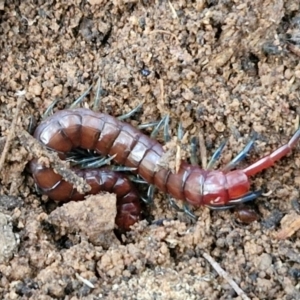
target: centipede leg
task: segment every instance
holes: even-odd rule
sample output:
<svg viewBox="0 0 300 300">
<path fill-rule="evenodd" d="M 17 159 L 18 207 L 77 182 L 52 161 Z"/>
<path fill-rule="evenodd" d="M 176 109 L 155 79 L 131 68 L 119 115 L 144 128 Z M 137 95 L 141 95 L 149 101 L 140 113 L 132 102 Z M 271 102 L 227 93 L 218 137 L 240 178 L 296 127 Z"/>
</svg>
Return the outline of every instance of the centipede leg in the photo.
<svg viewBox="0 0 300 300">
<path fill-rule="evenodd" d="M 183 212 L 190 218 L 194 220 L 198 219 L 196 217 L 190 209 L 189 205 L 186 203 L 183 204 L 183 209 L 180 208 L 176 203 L 173 198 L 168 195 L 168 200 L 170 204 L 171 207 L 178 211 Z M 167 142 L 171 139 L 169 135 L 169 118 L 168 116 L 164 126 L 164 138 L 165 142 Z M 179 141 L 181 141 L 184 135 L 184 131 L 182 125 L 182 124 L 180 121 L 177 132 L 177 137 Z"/>
<path fill-rule="evenodd" d="M 176 203 L 174 199 L 175 198 L 173 198 L 169 195 L 167 195 L 168 201 L 171 207 L 175 209 L 176 211 L 183 212 L 183 208 L 182 210 Z"/>
<path fill-rule="evenodd" d="M 224 140 L 214 153 L 207 165 L 206 168 L 203 166 L 204 162 L 202 157 L 202 167 L 206 169 L 207 170 L 212 170 L 215 165 L 219 159 L 222 153 L 225 146 L 226 146 L 227 140 Z M 197 143 L 197 139 L 196 137 L 192 137 L 191 144 L 191 158 L 190 158 L 192 166 L 193 165 L 198 165 L 197 149 L 198 147 Z M 200 138 L 199 136 L 199 140 L 200 146 L 201 146 L 205 147 L 204 142 L 204 140 L 202 135 L 202 133 Z M 201 140 L 201 136 L 203 140 L 202 142 Z M 206 150 L 205 153 L 206 154 Z M 205 156 L 206 159 L 206 155 Z"/>
<path fill-rule="evenodd" d="M 161 122 L 159 121 L 154 121 L 152 122 L 138 125 L 137 128 L 140 129 L 147 129 L 147 128 L 156 126 Z"/>
<path fill-rule="evenodd" d="M 42 116 L 42 120 L 46 119 L 48 117 L 52 114 L 53 114 L 53 107 L 57 104 L 59 100 L 56 100 L 54 101 L 48 106 L 46 110 Z"/>
<path fill-rule="evenodd" d="M 227 140 L 223 141 L 219 147 L 217 149 L 212 156 L 210 160 L 207 165 L 207 158 L 204 137 L 201 131 L 199 133 L 199 142 L 201 158 L 202 163 L 202 167 L 207 170 L 212 170 L 215 166 L 220 157 L 227 142 Z M 198 165 L 198 160 L 196 155 L 197 151 L 196 137 L 192 137 L 191 148 L 191 164 L 194 165 Z"/>
<path fill-rule="evenodd" d="M 256 138 L 256 136 L 255 134 L 241 152 L 237 154 L 237 156 L 232 159 L 224 168 L 223 171 L 226 172 L 227 172 L 234 168 L 238 163 L 244 159 L 250 150 L 253 146 Z"/>
<path fill-rule="evenodd" d="M 229 205 L 234 204 L 234 205 L 243 203 L 255 200 L 257 197 L 261 196 L 263 192 L 262 190 L 257 190 L 259 191 L 251 192 L 249 193 L 240 198 L 236 199 L 233 199 L 228 202 Z"/>
<path fill-rule="evenodd" d="M 167 115 L 165 121 L 164 128 L 164 132 L 163 137 L 164 135 L 164 140 L 165 142 L 169 142 L 171 139 L 171 137 L 169 133 L 169 115 Z"/>
<path fill-rule="evenodd" d="M 153 203 L 155 188 L 155 186 L 153 185 L 149 185 L 147 192 L 147 197 L 145 198 L 146 197 L 141 197 L 143 201 L 147 204 L 148 204 L 148 205 Z"/>
<path fill-rule="evenodd" d="M 36 118 L 35 120 L 34 116 L 31 115 L 29 118 L 29 123 L 27 128 L 27 132 L 30 132 L 28 133 L 33 134 L 34 130 L 36 127 Z"/>
<path fill-rule="evenodd" d="M 170 206 L 174 208 L 175 210 L 183 212 L 192 219 L 195 220 L 196 218 L 196 217 L 192 212 L 190 209 L 190 208 L 187 203 L 184 203 L 183 205 L 183 209 L 180 208 L 176 203 L 173 198 L 168 195 L 168 200 L 170 204 Z M 184 132 L 181 121 L 178 126 L 177 135 L 178 140 L 181 141 L 184 135 Z M 164 138 L 166 142 L 170 140 L 169 131 L 169 126 L 168 122 L 166 122 L 164 128 Z"/>
<path fill-rule="evenodd" d="M 260 191 L 251 192 L 247 194 L 240 198 L 231 200 L 228 203 L 228 205 L 214 206 L 216 205 L 204 205 L 207 207 L 213 210 L 225 210 L 233 208 L 237 207 L 236 206 L 236 205 L 255 200 L 257 198 L 262 195 L 263 191 L 262 190 L 258 190 Z"/>
<path fill-rule="evenodd" d="M 150 135 L 151 138 L 156 138 L 158 134 L 158 133 L 162 126 L 164 126 L 165 123 L 168 116 L 167 115 L 163 117 L 156 126 L 153 130 L 151 134 Z"/>
<path fill-rule="evenodd" d="M 181 121 L 178 126 L 177 135 L 179 141 L 181 141 L 182 137 L 183 139 L 184 133 L 183 127 Z"/>
<path fill-rule="evenodd" d="M 37 194 L 39 195 L 43 195 L 43 190 L 39 187 L 37 183 L 35 181 L 34 186 L 34 188 Z"/>
<path fill-rule="evenodd" d="M 173 198 L 168 195 L 168 199 L 170 206 L 176 210 L 176 211 L 185 213 L 187 216 L 193 220 L 197 220 L 197 218 L 190 209 L 189 205 L 186 203 L 183 204 L 183 208 L 180 208 L 177 204 Z"/>
<path fill-rule="evenodd" d="M 114 158 L 114 156 L 112 157 L 100 157 L 93 156 L 95 157 L 76 158 L 78 157 L 70 157 L 66 160 L 72 162 L 72 167 L 76 166 L 80 168 L 81 169 L 89 169 L 100 168 L 104 166 L 109 164 Z M 121 172 L 132 172 L 136 170 L 137 169 L 132 167 L 120 166 L 112 165 L 107 167 L 112 171 Z M 146 183 L 145 180 L 144 183 Z"/>
<path fill-rule="evenodd" d="M 190 160 L 192 165 L 197 166 L 199 162 L 197 155 L 197 139 L 196 137 L 192 137 L 190 145 Z"/>
<path fill-rule="evenodd" d="M 71 104 L 69 108 L 71 108 L 69 109 L 75 108 L 79 106 L 79 104 L 81 104 L 83 100 L 90 92 L 93 86 L 92 84 L 84 93 Z"/>
<path fill-rule="evenodd" d="M 169 142 L 171 139 L 171 137 L 169 133 L 169 116 L 167 116 L 165 121 L 164 128 L 164 140 L 165 142 Z M 180 142 L 182 140 L 184 135 L 184 132 L 181 121 L 178 126 L 177 137 Z"/>
<path fill-rule="evenodd" d="M 113 165 L 109 167 L 110 170 L 118 172 L 131 172 L 136 171 L 137 168 L 132 167 L 122 166 Z"/>
<path fill-rule="evenodd" d="M 154 138 L 156 137 L 158 133 L 162 126 L 164 126 L 164 138 L 169 138 L 169 139 L 171 138 L 167 136 L 168 134 L 169 129 L 168 125 L 169 121 L 169 116 L 167 115 L 163 117 L 162 120 L 157 123 L 151 134 L 151 137 Z M 141 197 L 144 202 L 148 204 L 152 204 L 153 202 L 154 197 L 155 187 L 154 185 L 149 185 L 147 192 L 147 197 Z M 144 180 L 142 183 L 146 183 Z"/>
<path fill-rule="evenodd" d="M 97 156 L 85 157 L 82 158 L 78 155 L 82 154 L 79 152 L 77 156 L 76 153 L 72 156 L 68 157 L 67 160 L 68 161 L 72 162 L 73 166 L 76 166 L 80 168 L 81 169 L 94 168 L 98 168 L 103 167 L 103 166 L 108 164 L 113 160 L 114 156 L 112 157 L 101 157 Z"/>
<path fill-rule="evenodd" d="M 101 94 L 103 90 L 102 91 L 101 82 L 101 78 L 99 77 L 97 84 L 97 88 L 95 97 L 94 101 L 93 108 L 94 111 L 98 111 L 99 109 L 100 104 L 101 100 Z"/>
<path fill-rule="evenodd" d="M 82 168 L 99 168 L 108 164 L 113 160 L 113 157 L 104 157 L 98 160 L 94 160 L 93 162 L 88 162 L 90 163 L 83 164 Z"/>
<path fill-rule="evenodd" d="M 226 140 L 221 143 L 221 144 L 214 153 L 211 158 L 208 164 L 206 169 L 208 170 L 212 170 L 214 166 L 215 166 L 221 155 L 225 146 L 226 146 L 227 140 Z"/>
<path fill-rule="evenodd" d="M 166 142 L 170 141 L 169 128 L 169 115 L 165 115 L 161 120 L 156 126 L 153 130 L 151 134 L 150 135 L 151 138 L 156 138 L 160 129 L 163 127 L 164 127 L 164 141 Z"/>
<path fill-rule="evenodd" d="M 183 208 L 184 213 L 193 220 L 195 220 L 193 221 L 197 220 L 197 218 L 194 214 L 190 209 L 189 205 L 186 203 L 184 203 Z"/>
<path fill-rule="evenodd" d="M 226 210 L 233 208 L 235 208 L 235 205 L 228 205 L 218 206 L 208 205 L 204 205 L 207 207 L 211 210 L 221 211 Z"/>
<path fill-rule="evenodd" d="M 147 182 L 142 178 L 138 175 L 128 175 L 128 178 L 133 182 L 140 184 L 147 184 L 148 186 L 148 182 Z"/>
<path fill-rule="evenodd" d="M 139 110 L 141 109 L 139 108 L 141 108 L 143 104 L 142 103 L 140 104 L 129 112 L 118 117 L 116 118 L 121 121 L 122 120 L 129 118 Z"/>
</svg>

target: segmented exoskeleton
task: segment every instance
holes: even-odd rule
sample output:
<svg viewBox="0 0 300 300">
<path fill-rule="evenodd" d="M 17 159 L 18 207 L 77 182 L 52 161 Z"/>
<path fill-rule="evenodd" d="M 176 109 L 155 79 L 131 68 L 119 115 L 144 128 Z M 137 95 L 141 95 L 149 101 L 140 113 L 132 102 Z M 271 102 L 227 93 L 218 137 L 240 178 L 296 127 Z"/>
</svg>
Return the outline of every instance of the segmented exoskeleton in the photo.
<svg viewBox="0 0 300 300">
<path fill-rule="evenodd" d="M 230 165 L 226 171 L 218 170 L 204 170 L 197 166 L 189 164 L 183 160 L 178 172 L 174 173 L 170 169 L 157 166 L 164 153 L 163 147 L 155 140 L 145 135 L 139 130 L 127 123 L 122 122 L 116 118 L 109 115 L 82 108 L 59 111 L 41 123 L 37 128 L 34 135 L 38 140 L 49 148 L 61 154 L 65 154 L 77 148 L 93 150 L 103 156 L 110 156 L 118 164 L 132 168 L 148 183 L 154 185 L 162 191 L 169 194 L 174 198 L 182 200 L 195 206 L 205 205 L 215 208 L 231 207 L 236 204 L 254 199 L 262 193 L 260 191 L 250 192 L 250 186 L 249 177 L 271 166 L 278 160 L 290 152 L 300 138 L 300 129 L 298 129 L 288 143 L 244 169 L 229 171 L 239 161 L 245 156 L 250 147 L 246 147 L 244 151 Z M 31 170 L 39 188 L 46 194 L 56 200 L 65 200 L 82 198 L 74 188 L 52 169 L 48 168 L 34 160 L 31 164 Z M 132 220 L 138 220 L 137 214 L 141 211 L 135 196 L 129 202 L 124 194 L 129 195 L 131 186 L 123 177 L 117 178 L 120 182 L 118 188 L 113 184 L 106 189 L 119 195 L 118 202 L 120 215 L 126 206 L 126 214 L 132 214 Z M 100 186 L 91 191 L 94 193 L 103 187 L 105 179 L 89 170 L 82 170 L 77 173 L 86 179 L 91 186 Z M 124 183 L 124 190 L 121 189 Z"/>
</svg>

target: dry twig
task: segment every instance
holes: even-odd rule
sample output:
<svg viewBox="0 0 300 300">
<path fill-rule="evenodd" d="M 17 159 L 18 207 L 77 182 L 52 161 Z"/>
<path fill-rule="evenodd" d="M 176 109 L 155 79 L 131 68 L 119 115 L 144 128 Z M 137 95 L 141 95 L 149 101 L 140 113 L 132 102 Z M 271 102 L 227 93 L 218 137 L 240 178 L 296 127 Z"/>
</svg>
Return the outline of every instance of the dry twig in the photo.
<svg viewBox="0 0 300 300">
<path fill-rule="evenodd" d="M 217 272 L 217 273 L 225 279 L 231 286 L 240 297 L 244 300 L 250 300 L 250 299 L 244 292 L 236 283 L 225 270 L 223 270 L 219 264 L 208 254 L 207 253 L 203 253 L 203 257 L 208 261 Z"/>
<path fill-rule="evenodd" d="M 6 141 L 3 150 L 1 154 L 0 161 L 0 171 L 2 170 L 11 142 L 14 137 L 16 125 L 20 110 L 21 105 L 24 99 L 24 93 L 20 93 L 18 96 L 16 108 L 9 133 L 6 139 Z"/>
<path fill-rule="evenodd" d="M 287 219 L 285 223 L 283 228 L 277 233 L 277 238 L 280 239 L 285 239 L 290 237 L 296 232 L 300 229 L 300 216 L 297 214 L 293 215 L 286 215 Z"/>
<path fill-rule="evenodd" d="M 168 1 L 168 3 L 172 12 L 172 15 L 174 19 L 178 19 L 178 16 L 176 11 L 174 7 L 170 1 Z"/>
</svg>

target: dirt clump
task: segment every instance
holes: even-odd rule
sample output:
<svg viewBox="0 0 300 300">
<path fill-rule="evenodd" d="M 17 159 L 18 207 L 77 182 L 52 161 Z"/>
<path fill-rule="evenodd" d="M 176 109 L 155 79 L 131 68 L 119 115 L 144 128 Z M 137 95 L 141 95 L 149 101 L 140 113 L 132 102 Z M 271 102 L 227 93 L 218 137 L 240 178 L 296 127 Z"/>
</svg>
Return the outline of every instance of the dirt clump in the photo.
<svg viewBox="0 0 300 300">
<path fill-rule="evenodd" d="M 300 178 L 300 161 L 299 146 L 286 158 L 251 179 L 251 190 L 263 189 L 266 193 L 250 204 L 260 218 L 247 226 L 236 221 L 232 210 L 212 211 L 205 207 L 193 208 L 197 221 L 191 221 L 185 214 L 170 207 L 167 196 L 159 192 L 155 194 L 153 205 L 144 205 L 144 220 L 138 223 L 127 233 L 115 231 L 113 222 L 115 214 L 114 195 L 97 196 L 84 202 L 57 204 L 38 194 L 26 165 L 33 157 L 18 137 L 23 130 L 32 131 L 35 122 L 39 124 L 45 111 L 55 102 L 54 111 L 65 109 L 93 85 L 90 94 L 86 96 L 83 106 L 93 107 L 98 79 L 101 85 L 99 110 L 118 117 L 143 103 L 142 109 L 128 120 L 133 126 L 160 120 L 166 115 L 170 116 L 170 134 L 174 143 L 175 154 L 181 152 L 180 157 L 189 158 L 189 141 L 202 131 L 208 159 L 223 141 L 227 143 L 217 168 L 221 168 L 240 152 L 256 131 L 257 139 L 253 148 L 238 168 L 248 165 L 286 143 L 299 125 L 300 40 L 299 2 L 290 0 L 182 1 L 77 1 L 27 1 L 0 1 L 0 51 L 1 55 L 0 90 L 0 147 L 5 159 L 1 169 L 0 202 L 1 222 L 0 239 L 5 238 L 0 244 L 0 295 L 2 299 L 299 299 L 300 249 L 298 214 Z M 183 149 L 178 149 L 177 130 L 180 121 L 184 132 Z M 19 108 L 14 131 L 6 153 L 5 144 L 10 135 L 13 120 Z M 281 221 L 285 215 L 291 215 L 296 221 L 289 223 Z M 289 233 L 283 238 L 277 238 L 281 230 Z M 157 140 L 164 144 L 163 134 L 159 133 Z M 149 135 L 152 129 L 145 129 L 144 133 Z M 22 103 L 17 102 L 21 94 L 23 98 Z M 214 265 L 204 257 L 211 257 Z M 174 170 L 178 163 L 175 159 Z M 241 290 L 235 289 L 233 283 Z"/>
</svg>

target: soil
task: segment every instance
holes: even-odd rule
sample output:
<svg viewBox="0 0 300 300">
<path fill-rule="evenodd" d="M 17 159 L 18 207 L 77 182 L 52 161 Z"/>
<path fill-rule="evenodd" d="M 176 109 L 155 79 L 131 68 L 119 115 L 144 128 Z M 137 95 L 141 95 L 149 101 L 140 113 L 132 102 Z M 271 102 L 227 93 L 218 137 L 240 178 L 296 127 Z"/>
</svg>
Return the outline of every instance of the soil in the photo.
<svg viewBox="0 0 300 300">
<path fill-rule="evenodd" d="M 193 222 L 184 214 L 170 207 L 166 194 L 156 192 L 153 205 L 144 205 L 145 219 L 135 225 L 130 232 L 121 234 L 114 231 L 115 199 L 113 195 L 101 195 L 83 202 L 71 202 L 61 206 L 38 194 L 26 165 L 33 158 L 18 137 L 22 130 L 32 131 L 34 120 L 39 123 L 44 112 L 56 100 L 55 110 L 64 109 L 93 85 L 92 91 L 85 99 L 84 106 L 93 107 L 96 82 L 101 79 L 101 110 L 114 116 L 125 114 L 143 102 L 142 110 L 129 120 L 134 125 L 159 120 L 169 113 L 171 137 L 177 136 L 177 126 L 181 121 L 187 141 L 202 132 L 208 159 L 223 141 L 228 140 L 218 167 L 224 166 L 242 149 L 256 132 L 257 138 L 254 147 L 239 168 L 250 164 L 287 142 L 299 125 L 300 43 L 300 13 L 298 0 L 249 0 L 149 1 L 143 0 L 83 1 L 0 1 L 0 83 L 0 149 L 5 162 L 1 165 L 0 208 L 0 294 L 2 299 L 300 299 L 300 251 L 299 210 L 300 160 L 299 147 L 272 167 L 251 178 L 252 190 L 262 189 L 267 193 L 247 205 L 258 214 L 258 220 L 245 225 L 235 218 L 233 210 L 213 211 L 203 207 L 193 209 L 198 221 Z M 7 153 L 4 146 L 9 139 L 13 127 L 13 135 Z M 227 273 L 217 274 L 217 265 Z M 232 282 L 242 290 L 235 291 Z M 163 138 L 161 133 L 157 139 L 163 143 Z"/>
</svg>

